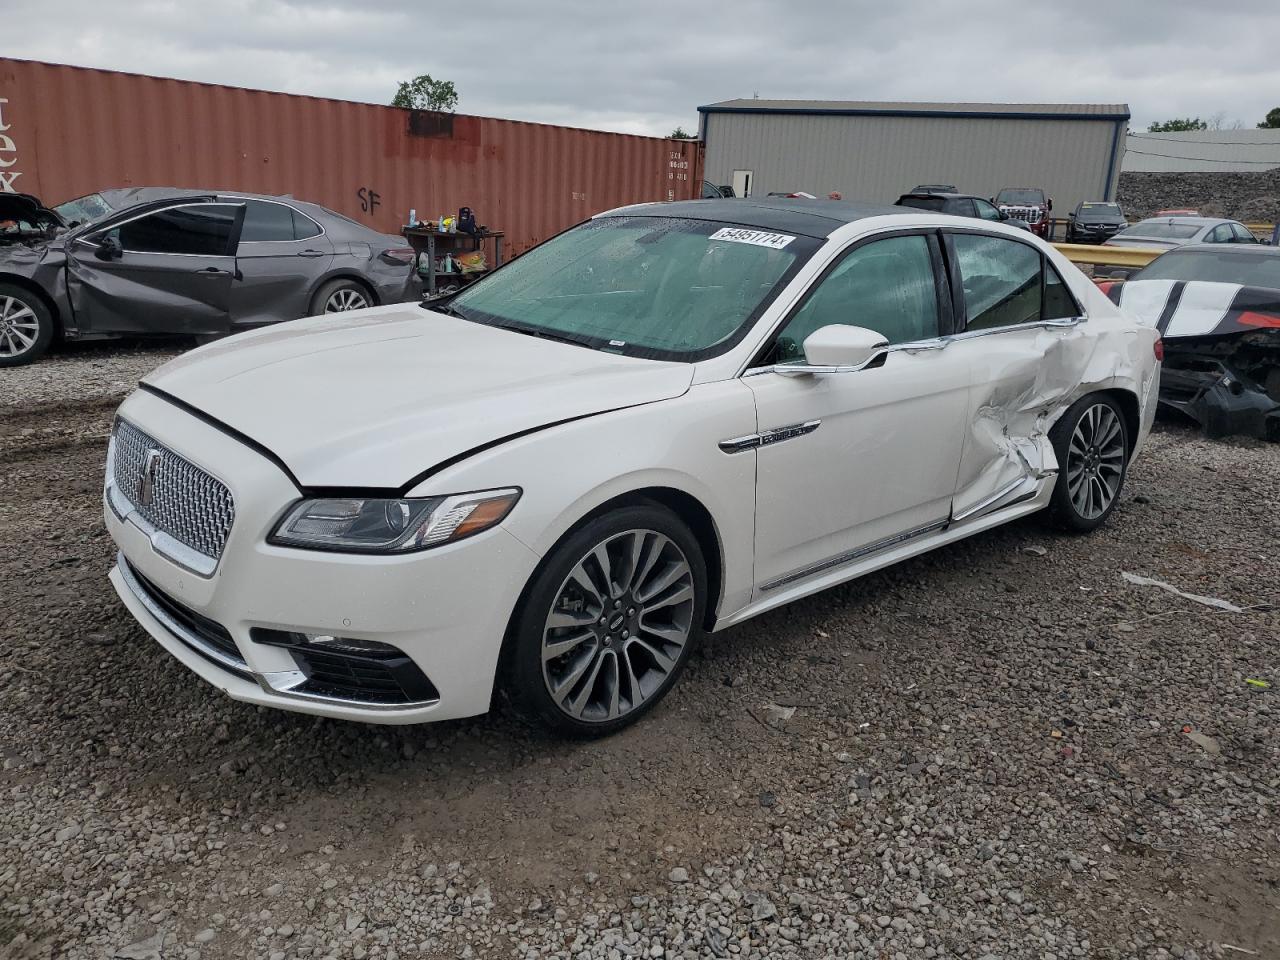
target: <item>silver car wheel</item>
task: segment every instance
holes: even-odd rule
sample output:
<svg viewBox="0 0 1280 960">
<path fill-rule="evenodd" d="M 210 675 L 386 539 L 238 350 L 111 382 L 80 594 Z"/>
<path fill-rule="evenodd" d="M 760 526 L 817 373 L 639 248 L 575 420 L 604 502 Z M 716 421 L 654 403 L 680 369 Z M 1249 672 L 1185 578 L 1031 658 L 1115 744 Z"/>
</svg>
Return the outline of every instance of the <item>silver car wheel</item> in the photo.
<svg viewBox="0 0 1280 960">
<path fill-rule="evenodd" d="M 2 296 L 0 300 L 0 357 L 16 357 L 25 353 L 33 347 L 37 341 L 40 327 L 39 319 L 32 308 L 26 303 L 11 296 Z"/>
<path fill-rule="evenodd" d="M 1084 519 L 1093 520 L 1105 513 L 1116 497 L 1122 481 L 1125 461 L 1125 440 L 1122 425 L 1114 409 L 1108 404 L 1098 403 L 1085 408 L 1071 436 L 1066 465 L 1068 490 L 1074 509 Z"/>
<path fill-rule="evenodd" d="M 685 553 L 667 536 L 652 530 L 630 530 L 608 537 L 580 559 L 562 583 L 545 621 L 542 646 L 542 672 L 547 691 L 561 711 L 580 722 L 612 721 L 634 710 L 658 692 L 676 668 L 692 631 L 695 606 L 695 579 Z"/>
<path fill-rule="evenodd" d="M 331 294 L 325 303 L 324 313 L 333 313 L 366 308 L 370 305 L 363 292 L 357 289 L 348 287 L 340 289 Z"/>
</svg>

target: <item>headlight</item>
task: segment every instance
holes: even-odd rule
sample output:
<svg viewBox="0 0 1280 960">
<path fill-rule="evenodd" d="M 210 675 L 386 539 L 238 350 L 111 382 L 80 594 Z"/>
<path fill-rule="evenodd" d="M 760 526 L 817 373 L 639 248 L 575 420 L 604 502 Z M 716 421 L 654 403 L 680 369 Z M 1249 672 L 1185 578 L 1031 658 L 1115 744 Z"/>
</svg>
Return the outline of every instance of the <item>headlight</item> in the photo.
<svg viewBox="0 0 1280 960">
<path fill-rule="evenodd" d="M 520 491 L 514 487 L 452 496 L 414 499 L 331 498 L 302 500 L 289 511 L 269 538 L 272 544 L 348 552 L 379 553 L 406 553 L 462 539 L 500 523 L 519 499 Z"/>
</svg>

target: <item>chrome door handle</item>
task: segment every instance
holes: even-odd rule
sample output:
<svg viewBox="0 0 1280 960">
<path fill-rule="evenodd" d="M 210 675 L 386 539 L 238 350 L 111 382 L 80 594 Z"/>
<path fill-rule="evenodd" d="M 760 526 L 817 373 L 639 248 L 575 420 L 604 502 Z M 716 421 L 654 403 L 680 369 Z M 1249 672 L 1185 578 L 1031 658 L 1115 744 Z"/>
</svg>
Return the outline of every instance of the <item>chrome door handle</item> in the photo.
<svg viewBox="0 0 1280 960">
<path fill-rule="evenodd" d="M 322 257 L 326 255 L 324 251 L 309 249 L 301 251 L 298 255 L 301 257 L 312 258 Z"/>
<path fill-rule="evenodd" d="M 1049 319 L 1042 321 L 1042 325 L 1047 328 L 1051 328 L 1055 327 L 1062 328 L 1067 328 L 1076 326 L 1086 321 L 1088 317 L 1078 316 L 1077 317 Z"/>
</svg>

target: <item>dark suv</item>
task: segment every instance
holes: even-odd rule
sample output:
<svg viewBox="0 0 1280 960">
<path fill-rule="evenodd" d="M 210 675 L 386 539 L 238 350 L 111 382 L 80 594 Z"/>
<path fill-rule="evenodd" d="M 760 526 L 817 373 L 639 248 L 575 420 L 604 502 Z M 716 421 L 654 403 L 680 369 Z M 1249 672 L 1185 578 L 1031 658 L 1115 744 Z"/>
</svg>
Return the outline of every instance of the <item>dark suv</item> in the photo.
<svg viewBox="0 0 1280 960">
<path fill-rule="evenodd" d="M 1067 234 L 1067 242 L 1074 243 L 1103 242 L 1129 226 L 1120 205 L 1113 202 L 1082 202 L 1068 215 Z"/>
<path fill-rule="evenodd" d="M 958 216 L 1005 223 L 1030 230 L 1026 223 L 1009 217 L 984 198 L 974 195 L 928 191 L 928 192 L 917 191 L 900 196 L 895 203 L 900 206 L 943 213 Z"/>
</svg>

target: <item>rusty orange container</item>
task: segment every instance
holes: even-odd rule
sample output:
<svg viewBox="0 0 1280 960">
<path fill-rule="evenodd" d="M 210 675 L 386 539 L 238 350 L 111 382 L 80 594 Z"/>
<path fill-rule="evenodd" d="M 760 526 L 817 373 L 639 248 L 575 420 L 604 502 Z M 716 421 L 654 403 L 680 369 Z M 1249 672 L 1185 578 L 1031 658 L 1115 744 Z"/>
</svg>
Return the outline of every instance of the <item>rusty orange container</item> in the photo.
<svg viewBox="0 0 1280 960">
<path fill-rule="evenodd" d="M 441 114 L 0 57 L 0 190 L 36 194 L 49 205 L 109 187 L 170 186 L 290 195 L 322 204 L 385 233 L 398 233 L 412 208 L 425 220 L 471 206 L 478 222 L 506 233 L 506 250 L 516 254 L 597 212 L 629 203 L 698 197 L 702 154 L 698 143 L 457 114 Z"/>
</svg>

